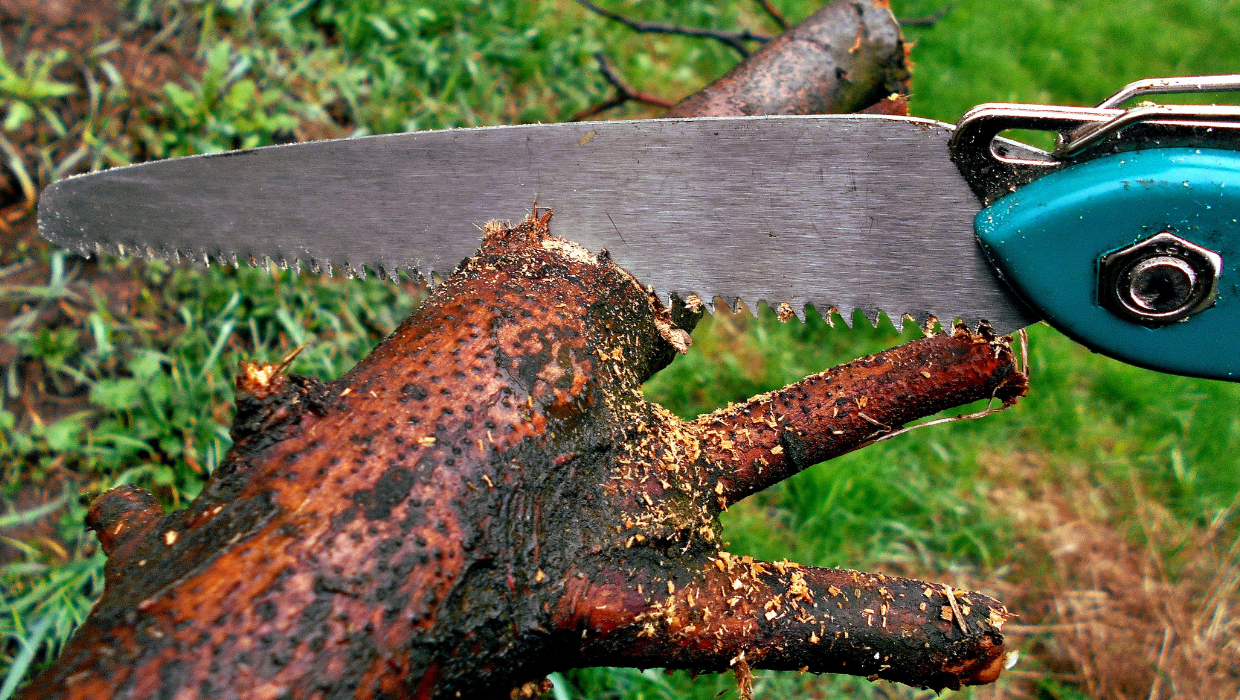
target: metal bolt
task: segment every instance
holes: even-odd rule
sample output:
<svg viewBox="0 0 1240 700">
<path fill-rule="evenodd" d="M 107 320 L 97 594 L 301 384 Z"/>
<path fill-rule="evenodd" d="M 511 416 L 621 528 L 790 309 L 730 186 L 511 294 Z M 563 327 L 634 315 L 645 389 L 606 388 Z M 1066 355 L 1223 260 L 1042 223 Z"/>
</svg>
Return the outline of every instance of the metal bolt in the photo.
<svg viewBox="0 0 1240 700">
<path fill-rule="evenodd" d="M 1181 308 L 1190 302 L 1197 275 L 1191 265 L 1185 260 L 1168 256 L 1157 256 L 1139 262 L 1132 266 L 1126 274 L 1128 285 L 1128 293 L 1132 303 L 1147 312 L 1156 314 L 1169 313 Z"/>
<path fill-rule="evenodd" d="M 1183 320 L 1213 305 L 1217 294 L 1217 283 L 1222 270 L 1222 259 L 1218 254 L 1168 232 L 1162 232 L 1151 237 L 1102 256 L 1099 262 L 1100 279 L 1099 300 L 1102 305 L 1127 320 L 1151 327 L 1158 327 Z"/>
</svg>

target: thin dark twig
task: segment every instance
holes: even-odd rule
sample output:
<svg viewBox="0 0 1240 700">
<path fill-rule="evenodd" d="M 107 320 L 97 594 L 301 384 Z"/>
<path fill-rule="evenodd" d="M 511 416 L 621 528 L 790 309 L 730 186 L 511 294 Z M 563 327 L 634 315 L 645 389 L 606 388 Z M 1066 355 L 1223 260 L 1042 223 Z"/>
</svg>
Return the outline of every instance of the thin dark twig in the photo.
<svg viewBox="0 0 1240 700">
<path fill-rule="evenodd" d="M 933 14 L 916 18 L 897 18 L 897 22 L 902 26 L 907 27 L 911 26 L 922 27 L 932 27 L 946 15 L 951 11 L 954 6 L 950 4 L 945 6 Z"/>
<path fill-rule="evenodd" d="M 570 121 L 580 121 L 631 101 L 635 101 L 662 107 L 670 107 L 675 103 L 670 100 L 634 89 L 625 82 L 615 67 L 602 51 L 594 53 L 594 57 L 598 61 L 600 73 L 616 90 L 617 94 L 606 101 L 575 114 Z"/>
<path fill-rule="evenodd" d="M 600 71 L 608 82 L 632 100 L 663 107 L 670 107 L 674 105 L 674 101 L 655 95 L 637 90 L 628 85 L 623 79 L 616 68 L 602 51 L 596 52 L 594 56 L 599 63 Z"/>
<path fill-rule="evenodd" d="M 757 0 L 762 9 L 779 25 L 781 31 L 787 31 L 790 26 L 787 20 L 780 10 L 774 6 L 772 0 Z"/>
<path fill-rule="evenodd" d="M 599 6 L 589 0 L 576 0 L 580 5 L 595 13 L 623 24 L 638 32 L 645 33 L 657 33 L 714 39 L 734 49 L 745 59 L 750 55 L 745 45 L 746 42 L 768 42 L 773 38 L 746 30 L 735 32 L 680 26 L 667 23 L 634 19 Z"/>
</svg>

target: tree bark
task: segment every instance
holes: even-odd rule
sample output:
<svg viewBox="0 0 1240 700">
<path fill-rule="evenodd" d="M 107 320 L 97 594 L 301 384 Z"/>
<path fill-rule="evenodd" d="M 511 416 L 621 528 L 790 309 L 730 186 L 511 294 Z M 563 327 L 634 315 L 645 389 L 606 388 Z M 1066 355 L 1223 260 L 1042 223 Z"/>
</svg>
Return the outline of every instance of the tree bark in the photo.
<svg viewBox="0 0 1240 700">
<path fill-rule="evenodd" d="M 911 75 L 902 33 L 885 0 L 836 0 L 793 27 L 715 82 L 672 107 L 665 117 L 731 116 L 840 113 L 863 111 L 893 112 L 887 102 L 906 103 L 888 98 L 908 95 Z"/>
<path fill-rule="evenodd" d="M 88 520 L 108 556 L 105 594 L 54 665 L 25 690 L 24 698 L 415 698 L 510 697 L 551 671 L 590 665 L 654 666 L 705 671 L 763 668 L 850 673 L 935 688 L 993 681 L 1001 671 L 1005 607 L 983 595 L 901 578 L 737 557 L 721 549 L 717 515 L 729 504 L 823 460 L 866 444 L 916 418 L 981 399 L 1016 400 L 1027 389 L 1007 341 L 956 329 L 850 363 L 691 422 L 643 399 L 639 386 L 686 348 L 703 306 L 695 297 L 670 308 L 607 257 L 551 235 L 551 214 L 536 212 L 517 226 L 488 223 L 481 248 L 356 368 L 329 384 L 252 363 L 239 368 L 233 450 L 189 508 L 165 515 L 148 493 L 128 486 L 108 491 L 94 503 Z M 799 45 L 776 41 L 762 53 Z"/>
</svg>

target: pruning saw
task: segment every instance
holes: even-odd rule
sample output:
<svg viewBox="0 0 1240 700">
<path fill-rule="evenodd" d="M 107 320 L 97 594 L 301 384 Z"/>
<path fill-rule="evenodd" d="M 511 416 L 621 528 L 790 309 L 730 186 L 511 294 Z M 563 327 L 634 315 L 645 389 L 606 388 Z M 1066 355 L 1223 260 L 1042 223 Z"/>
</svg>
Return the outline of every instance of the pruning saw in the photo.
<svg viewBox="0 0 1240 700">
<path fill-rule="evenodd" d="M 535 202 L 554 211 L 554 233 L 610 256 L 664 298 L 696 296 L 755 309 L 762 302 L 804 315 L 807 305 L 848 318 L 860 309 L 868 319 L 983 321 L 1002 334 L 1042 319 L 1095 351 L 1164 372 L 1237 381 L 1240 377 L 1240 107 L 1127 102 L 1158 94 L 1240 91 L 1240 75 L 1148 79 L 1131 84 L 1096 107 L 993 103 L 974 107 L 954 125 L 921 118 L 872 115 L 767 116 L 544 124 L 438 130 L 274 146 L 158 161 L 72 177 L 49 185 L 39 200 L 38 228 L 46 239 L 85 255 L 111 253 L 220 264 L 260 263 L 353 275 L 446 275 L 478 248 L 482 223 L 523 216 Z M 1011 128 L 1057 133 L 1057 145 L 1049 152 L 999 136 Z"/>
</svg>

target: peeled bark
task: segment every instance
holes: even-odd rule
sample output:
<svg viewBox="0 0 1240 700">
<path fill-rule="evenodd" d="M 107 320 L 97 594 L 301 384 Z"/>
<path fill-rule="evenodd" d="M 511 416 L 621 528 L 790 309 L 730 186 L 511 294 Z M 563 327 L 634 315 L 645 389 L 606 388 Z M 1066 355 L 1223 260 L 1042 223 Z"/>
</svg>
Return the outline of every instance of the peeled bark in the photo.
<svg viewBox="0 0 1240 700">
<path fill-rule="evenodd" d="M 282 372 L 276 365 L 241 365 L 233 449 L 187 509 L 164 515 L 149 494 L 129 487 L 108 491 L 95 502 L 88 518 L 108 556 L 105 594 L 56 662 L 25 691 L 24 698 L 417 698 L 506 697 L 549 672 L 589 665 L 655 666 L 710 671 L 763 668 L 852 673 L 937 689 L 993 681 L 1002 669 L 1004 606 L 989 597 L 911 580 L 733 556 L 722 549 L 717 520 L 722 508 L 818 462 L 867 444 L 913 419 L 980 399 L 1016 400 L 1026 389 L 1007 341 L 956 329 L 853 362 L 693 421 L 683 421 L 642 397 L 640 385 L 687 347 L 703 306 L 694 298 L 670 308 L 607 257 L 551 235 L 550 216 L 536 213 L 517 226 L 488 223 L 481 248 L 354 370 L 328 384 Z"/>
</svg>

